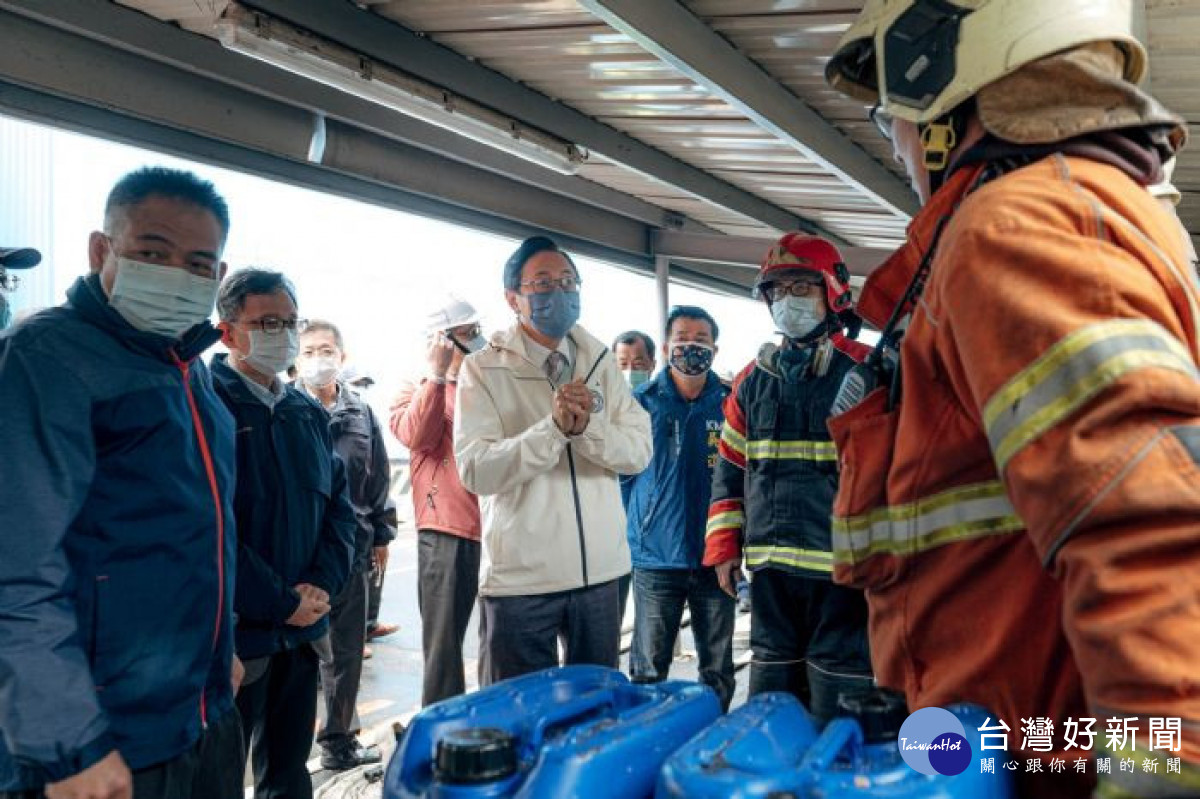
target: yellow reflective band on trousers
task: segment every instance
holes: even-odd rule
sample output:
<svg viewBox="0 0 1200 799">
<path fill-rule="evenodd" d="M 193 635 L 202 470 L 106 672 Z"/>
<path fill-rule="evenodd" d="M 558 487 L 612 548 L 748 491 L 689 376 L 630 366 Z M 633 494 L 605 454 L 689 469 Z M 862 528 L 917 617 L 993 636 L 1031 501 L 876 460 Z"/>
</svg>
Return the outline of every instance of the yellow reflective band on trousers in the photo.
<svg viewBox="0 0 1200 799">
<path fill-rule="evenodd" d="M 1097 394 L 1128 373 L 1145 368 L 1168 369 L 1200 377 L 1187 349 L 1161 326 L 1148 320 L 1120 320 L 1089 325 L 1060 340 L 1033 363 L 1015 376 L 990 398 L 984 407 L 983 418 L 993 455 L 1000 472 L 1019 451 L 1070 415 Z"/>
<path fill-rule="evenodd" d="M 745 548 L 744 554 L 747 567 L 752 568 L 772 564 L 776 564 L 828 573 L 832 572 L 833 562 L 833 553 L 820 550 L 811 550 L 792 547 L 768 545 L 752 545 Z"/>
<path fill-rule="evenodd" d="M 721 439 L 726 445 L 739 454 L 745 457 L 746 453 L 746 439 L 740 434 L 726 421 L 722 428 Z"/>
<path fill-rule="evenodd" d="M 832 535 L 835 561 L 854 565 L 878 554 L 901 556 L 911 555 L 947 544 L 1022 530 L 1024 526 L 998 480 L 948 490 L 910 503 L 880 508 L 864 515 L 833 518 Z"/>
<path fill-rule="evenodd" d="M 835 462 L 837 458 L 836 447 L 832 441 L 777 440 L 753 440 L 747 443 L 746 454 L 748 459 L 795 459 L 822 462 Z"/>
<path fill-rule="evenodd" d="M 706 537 L 722 530 L 733 529 L 740 530 L 745 525 L 745 516 L 743 511 L 727 511 L 709 517 L 706 524 Z"/>
</svg>

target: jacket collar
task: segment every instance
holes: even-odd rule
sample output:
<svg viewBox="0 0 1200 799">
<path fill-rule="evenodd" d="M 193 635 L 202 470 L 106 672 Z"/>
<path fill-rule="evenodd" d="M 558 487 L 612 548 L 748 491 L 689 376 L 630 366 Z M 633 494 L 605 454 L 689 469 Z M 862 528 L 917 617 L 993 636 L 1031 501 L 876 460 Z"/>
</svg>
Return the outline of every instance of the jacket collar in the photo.
<svg viewBox="0 0 1200 799">
<path fill-rule="evenodd" d="M 211 370 L 214 381 L 219 384 L 229 397 L 239 404 L 248 404 L 263 408 L 267 408 L 250 390 L 228 361 L 228 353 L 219 353 L 213 356 L 211 363 Z M 274 407 L 278 409 L 286 406 L 297 399 L 303 403 L 311 402 L 317 404 L 315 400 L 310 400 L 304 397 L 300 391 L 285 383 L 283 383 L 284 392 Z"/>
<path fill-rule="evenodd" d="M 137 330 L 111 307 L 97 274 L 91 274 L 77 279 L 67 292 L 67 304 L 87 322 L 101 329 L 119 341 L 129 349 L 167 363 L 189 362 L 221 339 L 221 332 L 206 320 L 188 330 L 178 340 L 157 334 Z"/>
<path fill-rule="evenodd" d="M 545 379 L 540 364 L 535 364 L 529 357 L 519 322 L 513 324 L 510 328 L 496 332 L 490 340 L 490 346 L 499 352 L 503 363 L 521 376 Z M 566 335 L 575 342 L 576 349 L 576 372 L 580 376 L 586 375 L 597 361 L 607 350 L 605 345 L 589 333 L 581 325 L 576 325 Z"/>
<path fill-rule="evenodd" d="M 942 218 L 953 213 L 955 207 L 969 191 L 984 168 L 984 164 L 974 164 L 956 170 L 911 221 L 907 229 L 906 242 L 867 278 L 857 305 L 859 315 L 878 329 L 883 328 L 892 312 L 903 296 L 933 239 L 938 224 Z"/>
</svg>

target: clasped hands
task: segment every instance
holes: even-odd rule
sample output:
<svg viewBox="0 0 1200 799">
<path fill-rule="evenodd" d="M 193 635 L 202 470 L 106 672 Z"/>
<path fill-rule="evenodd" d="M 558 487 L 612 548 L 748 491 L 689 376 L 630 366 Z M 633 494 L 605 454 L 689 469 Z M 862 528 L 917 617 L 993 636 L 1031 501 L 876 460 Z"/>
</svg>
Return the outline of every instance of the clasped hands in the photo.
<svg viewBox="0 0 1200 799">
<path fill-rule="evenodd" d="M 554 393 L 552 413 L 552 417 L 559 430 L 567 436 L 581 435 L 588 427 L 592 406 L 592 393 L 581 378 L 558 387 Z"/>
</svg>

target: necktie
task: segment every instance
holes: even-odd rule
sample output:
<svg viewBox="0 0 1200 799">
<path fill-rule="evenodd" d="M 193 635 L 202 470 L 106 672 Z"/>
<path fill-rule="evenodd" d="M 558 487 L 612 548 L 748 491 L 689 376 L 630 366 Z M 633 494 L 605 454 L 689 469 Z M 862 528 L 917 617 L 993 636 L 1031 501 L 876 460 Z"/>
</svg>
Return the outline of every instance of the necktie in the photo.
<svg viewBox="0 0 1200 799">
<path fill-rule="evenodd" d="M 544 366 L 544 372 L 551 381 L 557 385 L 564 371 L 567 364 L 567 359 L 560 351 L 552 351 L 547 357 Z"/>
</svg>

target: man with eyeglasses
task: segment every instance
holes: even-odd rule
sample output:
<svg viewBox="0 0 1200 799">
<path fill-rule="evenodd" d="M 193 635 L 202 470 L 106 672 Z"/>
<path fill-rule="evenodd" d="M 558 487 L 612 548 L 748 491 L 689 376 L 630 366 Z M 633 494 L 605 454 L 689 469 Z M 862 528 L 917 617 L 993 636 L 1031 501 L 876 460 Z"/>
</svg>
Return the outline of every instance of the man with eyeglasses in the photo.
<svg viewBox="0 0 1200 799">
<path fill-rule="evenodd" d="M 649 416 L 634 400 L 609 349 L 576 324 L 580 313 L 580 279 L 572 260 L 549 238 L 535 237 L 524 241 L 508 260 L 504 270 L 505 296 L 518 321 L 512 327 L 493 336 L 488 348 L 465 359 L 459 380 L 455 450 L 462 484 L 482 498 L 483 566 L 480 586 L 482 682 L 489 683 L 559 664 L 559 641 L 563 641 L 566 663 L 592 663 L 616 668 L 619 656 L 618 579 L 631 570 L 617 475 L 638 473 L 650 462 L 651 446 Z"/>
<path fill-rule="evenodd" d="M 230 354 L 215 356 L 212 369 L 215 388 L 235 418 L 237 433 L 237 491 L 234 504 L 238 531 L 236 649 L 247 670 L 237 701 L 246 745 L 252 754 L 256 797 L 311 798 L 312 787 L 306 763 L 313 742 L 318 680 L 318 656 L 313 646 L 328 630 L 329 601 L 344 589 L 354 558 L 357 521 L 348 497 L 344 463 L 335 453 L 327 414 L 318 402 L 278 378 L 298 356 L 298 335 L 305 322 L 297 317 L 296 292 L 284 274 L 261 269 L 242 269 L 221 283 L 217 303 L 222 339 Z"/>
<path fill-rule="evenodd" d="M 240 675 L 233 655 L 234 533 L 234 426 L 198 356 L 220 337 L 208 320 L 225 264 L 220 258 L 229 229 L 229 207 L 211 184 L 188 172 L 145 167 L 122 177 L 107 197 L 102 231 L 92 232 L 87 252 L 91 272 L 68 288 L 66 304 L 40 312 L 0 336 L 0 798 L 27 799 L 80 797 L 226 799 L 241 790 L 242 751 L 233 695 Z"/>
<path fill-rule="evenodd" d="M 356 711 L 366 641 L 368 602 L 368 572 L 373 561 L 386 570 L 388 545 L 396 534 L 396 508 L 390 497 L 390 467 L 380 424 L 368 404 L 344 383 L 339 374 L 345 361 L 345 345 L 340 328 L 326 320 L 310 320 L 300 334 L 295 387 L 319 402 L 327 412 L 335 450 L 345 464 L 349 498 L 357 520 L 354 563 L 344 589 L 330 600 L 329 633 L 318 640 L 321 684 L 326 713 L 317 735 L 323 769 L 346 770 L 381 760 L 377 747 L 361 745 L 357 738 L 360 727 Z"/>
<path fill-rule="evenodd" d="M 418 604 L 421 618 L 424 665 L 422 699 L 423 706 L 466 692 L 463 652 L 463 643 L 478 594 L 481 522 L 477 497 L 464 487 L 458 476 L 453 447 L 454 414 L 459 374 L 465 357 L 486 347 L 475 307 L 461 298 L 449 296 L 431 312 L 426 322 L 427 348 L 427 374 L 417 382 L 405 382 L 391 409 L 391 431 L 410 451 L 411 494 L 418 533 Z"/>
<path fill-rule="evenodd" d="M 720 586 L 733 598 L 744 562 L 751 574 L 751 694 L 784 690 L 798 697 L 821 722 L 836 716 L 839 695 L 865 692 L 873 685 L 866 639 L 867 607 L 862 592 L 833 584 L 830 515 L 838 478 L 837 455 L 825 425 L 844 376 L 867 354 L 867 347 L 846 337 L 856 335 L 861 324 L 853 309 L 848 270 L 835 246 L 818 237 L 789 232 L 766 253 L 753 293 L 764 301 L 783 338 L 781 345 L 767 344 L 735 380 L 726 404 L 707 524 L 704 565 L 715 567 Z"/>
</svg>

